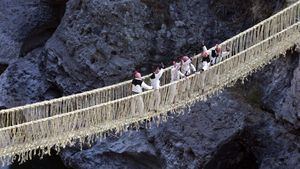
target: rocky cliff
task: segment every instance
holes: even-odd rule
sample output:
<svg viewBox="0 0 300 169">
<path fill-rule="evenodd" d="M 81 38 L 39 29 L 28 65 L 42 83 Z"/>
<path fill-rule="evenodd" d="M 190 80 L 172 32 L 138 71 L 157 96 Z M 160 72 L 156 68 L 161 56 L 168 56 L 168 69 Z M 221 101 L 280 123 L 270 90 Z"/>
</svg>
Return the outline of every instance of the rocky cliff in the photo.
<svg viewBox="0 0 300 169">
<path fill-rule="evenodd" d="M 295 169 L 300 167 L 299 117 L 297 107 L 292 104 L 285 110 L 286 107 L 281 107 L 277 104 L 287 104 L 290 102 L 299 102 L 292 97 L 299 96 L 299 92 L 292 95 L 287 91 L 295 90 L 293 81 L 298 81 L 300 77 L 296 73 L 300 67 L 299 60 L 299 53 L 288 53 L 287 57 L 283 57 L 252 76 L 249 79 L 244 85 L 239 84 L 231 88 L 225 90 L 221 95 L 212 97 L 206 102 L 201 102 L 192 107 L 190 113 L 187 109 L 185 114 L 172 117 L 162 126 L 136 132 L 128 132 L 120 137 L 112 136 L 103 142 L 99 142 L 90 149 L 79 151 L 76 148 L 65 150 L 61 155 L 66 165 L 75 168 L 167 168 L 193 168 L 216 169 Z M 289 117 L 292 121 L 286 121 L 284 117 Z M 279 68 L 278 65 L 285 65 Z M 273 71 L 277 68 L 281 70 Z"/>
<path fill-rule="evenodd" d="M 133 69 L 138 69 L 147 74 L 152 63 L 163 62 L 168 64 L 174 57 L 185 54 L 192 55 L 200 51 L 200 43 L 204 40 L 208 46 L 218 43 L 253 25 L 295 0 L 248 0 L 244 1 L 234 0 L 96 0 L 29 0 L 25 1 L 11 0 L 1 0 L 0 8 L 0 109 L 7 108 L 79 92 L 119 82 L 130 78 Z M 90 149 L 80 152 L 75 147 L 64 151 L 61 155 L 66 166 L 74 168 L 205 168 L 295 168 L 299 167 L 299 118 L 300 76 L 299 55 L 296 48 L 293 54 L 291 50 L 287 56 L 276 61 L 251 77 L 246 84 L 239 84 L 220 95 L 212 98 L 207 102 L 195 105 L 190 113 L 172 119 L 158 128 L 127 133 L 119 138 L 111 136 L 108 140 L 98 143 Z"/>
</svg>

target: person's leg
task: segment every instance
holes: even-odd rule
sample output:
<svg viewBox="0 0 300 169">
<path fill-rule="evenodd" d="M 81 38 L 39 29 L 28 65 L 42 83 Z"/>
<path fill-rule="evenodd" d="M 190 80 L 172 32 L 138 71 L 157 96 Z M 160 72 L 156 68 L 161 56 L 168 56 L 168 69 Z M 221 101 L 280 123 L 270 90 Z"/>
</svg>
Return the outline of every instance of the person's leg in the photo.
<svg viewBox="0 0 300 169">
<path fill-rule="evenodd" d="M 154 100 L 155 98 L 154 103 L 154 110 L 158 111 L 160 106 L 161 99 L 160 92 L 159 90 L 155 90 L 154 93 Z"/>
<path fill-rule="evenodd" d="M 222 57 L 217 57 L 215 61 L 215 64 L 219 63 L 221 58 Z"/>
<path fill-rule="evenodd" d="M 141 114 L 145 113 L 144 110 L 145 112 L 144 107 L 143 97 L 142 96 L 138 96 L 137 99 L 138 113 L 138 114 L 142 115 Z"/>
<path fill-rule="evenodd" d="M 154 93 L 152 93 L 150 98 L 149 101 L 149 107 L 150 111 L 154 111 L 155 109 L 155 99 L 156 99 L 155 95 L 155 91 L 152 92 Z"/>
<path fill-rule="evenodd" d="M 198 77 L 198 73 L 195 74 L 195 75 L 190 81 L 189 96 L 191 98 L 198 92 L 197 88 L 197 84 L 198 80 L 197 82 Z"/>
<path fill-rule="evenodd" d="M 225 57 L 221 56 L 220 55 L 218 63 L 223 61 L 225 59 L 223 58 Z"/>
<path fill-rule="evenodd" d="M 176 86 L 176 84 L 172 84 L 170 88 L 170 98 L 169 103 L 172 104 L 175 102 L 175 97 L 177 93 Z"/>
<path fill-rule="evenodd" d="M 186 88 L 186 92 L 187 96 L 185 96 L 190 98 L 191 96 L 191 91 L 192 93 L 191 88 L 192 83 L 191 80 L 188 79 L 187 82 Z"/>
<path fill-rule="evenodd" d="M 180 89 L 180 93 L 181 97 L 180 95 L 181 99 L 185 98 L 186 91 L 187 85 L 184 80 L 183 82 Z"/>
<path fill-rule="evenodd" d="M 213 65 L 216 64 L 217 57 L 213 57 L 212 62 Z"/>
<path fill-rule="evenodd" d="M 137 98 L 136 97 L 132 99 L 131 102 L 131 114 L 132 116 L 135 115 L 136 111 L 136 106 Z"/>
<path fill-rule="evenodd" d="M 206 77 L 206 72 L 203 72 L 201 75 L 201 88 L 200 86 L 202 94 L 206 93 L 205 92 L 205 83 L 206 85 L 205 81 Z"/>
</svg>

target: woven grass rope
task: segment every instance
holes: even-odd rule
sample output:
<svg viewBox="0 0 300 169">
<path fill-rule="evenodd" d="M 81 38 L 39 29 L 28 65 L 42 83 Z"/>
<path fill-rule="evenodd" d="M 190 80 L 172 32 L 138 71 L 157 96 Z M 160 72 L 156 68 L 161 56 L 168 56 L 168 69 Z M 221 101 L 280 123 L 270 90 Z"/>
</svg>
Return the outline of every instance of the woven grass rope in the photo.
<svg viewBox="0 0 300 169">
<path fill-rule="evenodd" d="M 107 132 L 113 130 L 117 133 L 121 133 L 127 130 L 130 125 L 136 126 L 138 128 L 144 120 L 153 120 L 157 125 L 166 120 L 168 112 L 181 113 L 183 108 L 190 106 L 199 101 L 204 101 L 209 97 L 219 92 L 226 87 L 232 85 L 239 79 L 243 79 L 285 53 L 285 51 L 294 46 L 295 42 L 299 41 L 300 36 L 298 19 L 300 15 L 299 6 L 299 1 L 293 5 L 253 27 L 222 43 L 222 47 L 230 46 L 232 50 L 229 57 L 201 73 L 197 73 L 175 82 L 169 83 L 169 76 L 167 71 L 164 77 L 164 85 L 157 91 L 152 90 L 135 95 L 129 94 L 130 85 L 129 81 L 99 89 L 79 94 L 16 108 L 1 111 L 0 146 L 0 162 L 4 165 L 8 164 L 15 160 L 22 162 L 29 160 L 35 155 L 43 156 L 50 153 L 51 148 L 55 148 L 58 153 L 62 147 L 79 142 L 91 143 L 100 138 L 104 138 Z M 197 64 L 200 63 L 201 56 L 197 54 L 192 61 Z M 159 108 L 154 107 L 153 100 L 157 100 L 158 95 L 160 98 Z M 174 99 L 173 95 L 174 87 L 180 90 Z M 137 108 L 142 103 L 143 105 L 142 110 Z"/>
</svg>

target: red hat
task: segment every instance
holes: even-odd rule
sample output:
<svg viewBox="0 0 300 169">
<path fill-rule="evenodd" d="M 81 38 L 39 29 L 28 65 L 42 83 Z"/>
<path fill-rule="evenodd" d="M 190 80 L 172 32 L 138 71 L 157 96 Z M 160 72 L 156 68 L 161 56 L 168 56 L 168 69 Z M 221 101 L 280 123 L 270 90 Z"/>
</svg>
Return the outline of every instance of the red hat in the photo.
<svg viewBox="0 0 300 169">
<path fill-rule="evenodd" d="M 183 56 L 182 59 L 184 62 L 190 59 L 188 56 Z"/>
<path fill-rule="evenodd" d="M 208 56 L 208 52 L 206 51 L 205 50 L 202 54 L 202 56 L 208 57 L 206 56 Z"/>
<path fill-rule="evenodd" d="M 141 78 L 141 74 L 137 71 L 133 71 L 135 72 L 133 73 L 135 78 Z"/>
</svg>

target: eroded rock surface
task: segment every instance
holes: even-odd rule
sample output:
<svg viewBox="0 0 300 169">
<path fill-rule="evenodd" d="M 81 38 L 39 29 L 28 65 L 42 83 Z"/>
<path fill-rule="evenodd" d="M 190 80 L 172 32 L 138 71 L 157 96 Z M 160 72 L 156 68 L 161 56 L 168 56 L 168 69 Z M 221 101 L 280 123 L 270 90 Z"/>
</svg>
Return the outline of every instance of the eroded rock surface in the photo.
<svg viewBox="0 0 300 169">
<path fill-rule="evenodd" d="M 56 27 L 59 23 L 60 18 L 60 14 L 59 10 L 63 10 L 58 0 L 54 2 L 55 1 L 47 0 L 43 1 L 37 0 L 28 0 L 24 1 L 12 0 L 1 0 L 0 5 L 0 47 L 0 63 L 5 63 L 7 64 L 25 55 L 32 50 L 44 44 L 45 40 L 49 38 L 54 31 Z M 63 2 L 65 0 L 59 0 Z"/>
<path fill-rule="evenodd" d="M 203 40 L 207 41 L 207 45 L 211 46 L 215 43 L 218 43 L 232 36 L 262 19 L 250 17 L 257 13 L 253 12 L 249 6 L 254 7 L 257 5 L 251 1 L 246 5 L 240 6 L 244 9 L 233 11 L 233 3 L 227 4 L 227 9 L 220 6 L 213 8 L 210 0 L 181 0 L 177 1 L 131 0 L 104 0 L 100 1 L 96 0 L 84 1 L 75 0 L 68 2 L 66 12 L 61 24 L 55 34 L 47 43 L 45 49 L 47 54 L 45 60 L 45 67 L 49 80 L 64 89 L 64 93 L 67 94 L 78 92 L 118 82 L 130 78 L 134 69 L 139 69 L 143 72 L 149 72 L 152 63 L 163 62 L 169 64 L 172 58 L 185 54 L 193 55 L 201 50 L 200 45 Z M 276 3 L 268 6 L 268 11 L 272 11 L 276 10 Z M 222 9 L 224 13 L 215 13 L 215 11 Z M 272 12 L 268 12 L 264 17 L 270 16 Z M 243 20 L 244 24 L 238 24 L 239 20 Z M 241 12 L 246 12 L 248 15 L 240 15 Z M 225 16 L 231 17 L 226 19 L 221 18 Z"/>
<path fill-rule="evenodd" d="M 131 166 L 126 163 L 123 158 L 129 158 L 133 151 L 135 153 L 146 152 L 156 158 L 160 165 L 156 166 L 147 166 L 146 168 L 169 168 L 196 168 L 204 165 L 204 163 L 216 149 L 219 144 L 221 144 L 240 131 L 244 126 L 244 119 L 248 112 L 244 110 L 251 107 L 246 105 L 243 107 L 227 93 L 213 99 L 207 103 L 202 103 L 198 104 L 192 109 L 190 113 L 183 116 L 177 116 L 169 120 L 159 128 L 155 127 L 149 130 L 143 130 L 133 134 L 130 132 L 124 135 L 119 139 L 115 141 L 110 139 L 106 142 L 98 143 L 90 149 L 79 152 L 65 151 L 62 155 L 69 167 L 76 168 L 96 168 L 100 166 L 106 166 L 106 168 L 119 168 L 119 165 L 115 165 L 116 163 L 131 169 Z M 108 156 L 115 159 L 114 154 L 124 157 L 118 160 L 113 160 L 109 163 L 104 159 Z M 131 159 L 131 163 L 136 163 L 136 166 L 142 166 L 146 159 L 142 160 Z M 88 163 L 83 159 L 88 159 Z M 104 149 L 106 153 L 102 153 Z"/>
<path fill-rule="evenodd" d="M 284 120 L 294 125 L 294 127 L 299 129 L 300 125 L 300 115 L 299 117 L 300 109 L 299 107 L 300 105 L 299 101 L 300 93 L 299 89 L 300 87 L 299 79 L 300 80 L 299 72 L 300 64 L 299 53 L 292 51 L 288 51 L 288 57 L 282 57 L 277 60 L 272 64 L 267 66 L 261 71 L 251 77 L 250 84 L 245 86 L 246 89 L 252 91 L 252 95 L 256 96 L 258 101 L 262 108 L 266 110 L 275 114 L 277 120 Z"/>
<path fill-rule="evenodd" d="M 137 132 L 133 131 L 124 135 L 119 139 L 115 138 L 111 138 L 106 142 L 100 142 L 91 149 L 84 150 L 78 153 L 77 154 L 78 150 L 74 148 L 73 150 L 67 151 L 62 152 L 62 158 L 69 167 L 76 168 L 80 168 L 84 169 L 93 168 L 108 168 L 106 169 L 115 168 L 145 169 L 148 168 L 161 168 L 161 164 L 157 156 L 154 146 L 147 141 L 148 139 L 145 132 Z"/>
<path fill-rule="evenodd" d="M 47 1 L 33 0 L 22 1 L 14 0 L 2 0 L 0 3 L 0 77 L 0 107 L 5 108 L 9 108 L 39 101 L 63 95 L 51 92 L 54 88 L 51 82 L 47 81 L 46 77 L 41 68 L 42 66 L 42 59 L 43 47 L 46 42 L 52 35 L 59 23 L 64 11 L 66 0 Z"/>
<path fill-rule="evenodd" d="M 203 39 L 210 46 L 232 36 L 263 19 L 295 0 L 272 0 L 268 1 L 256 0 L 239 1 L 235 0 L 113 0 L 69 0 L 65 6 L 66 0 L 29 0 L 25 1 L 9 0 L 1 0 L 0 5 L 0 109 L 12 107 L 91 89 L 119 82 L 131 77 L 132 70 L 136 68 L 148 73 L 152 63 L 162 62 L 169 63 L 171 59 L 179 55 L 187 54 L 192 55 L 200 51 L 199 45 Z M 189 168 L 221 169 L 228 168 L 294 169 L 299 168 L 299 84 L 300 70 L 298 53 L 280 59 L 253 76 L 246 87 L 252 86 L 249 91 L 238 95 L 235 90 L 242 91 L 239 86 L 211 99 L 207 102 L 195 105 L 190 113 L 174 118 L 157 128 L 127 133 L 122 136 L 109 139 L 81 152 L 75 148 L 65 150 L 61 155 L 66 166 L 76 168 Z"/>
<path fill-rule="evenodd" d="M 0 106 L 7 107 L 5 108 L 13 107 L 21 105 L 28 103 L 36 102 L 42 99 L 45 99 L 43 95 L 49 87 L 50 85 L 45 79 L 39 68 L 40 65 L 37 57 L 42 49 L 37 49 L 28 55 L 28 57 L 20 59 L 14 62 L 10 63 L 10 66 L 6 70 L 0 77 Z"/>
<path fill-rule="evenodd" d="M 283 123 L 279 123 L 272 114 L 248 103 L 248 99 L 241 95 L 237 89 L 231 88 L 220 95 L 213 97 L 204 103 L 198 103 L 192 107 L 190 112 L 183 115 L 172 117 L 165 123 L 158 127 L 134 133 L 132 138 L 129 133 L 122 135 L 120 139 L 116 138 L 106 140 L 98 143 L 90 149 L 79 152 L 75 149 L 66 149 L 61 155 L 64 160 L 66 165 L 75 169 L 83 168 L 87 169 L 102 166 L 109 168 L 131 168 L 133 163 L 141 168 L 190 168 L 219 169 L 263 169 L 267 168 L 278 169 L 282 168 L 291 169 L 295 169 L 300 166 L 300 156 L 299 152 L 300 148 L 299 140 L 300 140 L 299 132 L 289 125 Z M 156 166 L 145 166 L 143 160 L 136 160 L 136 158 L 131 158 L 132 154 L 130 153 L 132 150 L 136 153 L 140 152 L 141 146 L 144 152 L 153 152 L 151 158 L 155 158 L 155 164 L 160 164 Z M 111 157 L 113 160 L 106 161 Z M 143 146 L 138 143 L 143 142 Z M 135 144 L 134 147 L 129 146 Z M 118 145 L 117 149 L 114 145 Z"/>
</svg>

